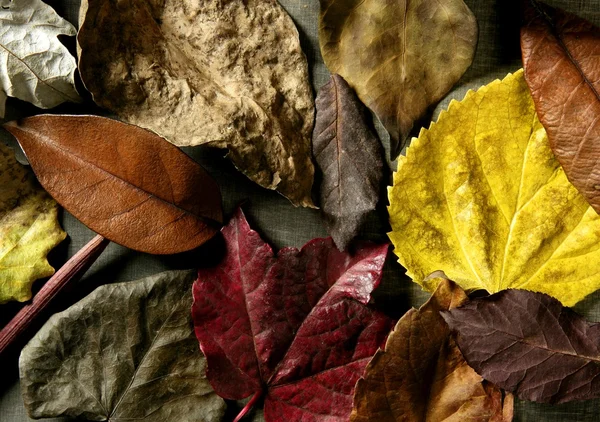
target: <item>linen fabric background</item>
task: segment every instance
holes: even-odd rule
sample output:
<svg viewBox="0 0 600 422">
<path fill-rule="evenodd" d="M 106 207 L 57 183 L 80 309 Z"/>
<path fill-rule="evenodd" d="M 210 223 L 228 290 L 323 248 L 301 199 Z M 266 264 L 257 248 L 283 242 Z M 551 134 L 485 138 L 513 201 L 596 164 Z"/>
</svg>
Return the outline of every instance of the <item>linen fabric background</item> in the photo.
<svg viewBox="0 0 600 422">
<path fill-rule="evenodd" d="M 260 188 L 240 174 L 227 159 L 223 158 L 224 152 L 199 147 L 184 149 L 211 173 L 221 186 L 226 216 L 230 216 L 236 205 L 245 200 L 244 208 L 251 225 L 277 249 L 286 246 L 300 247 L 312 238 L 327 236 L 318 210 L 294 208 L 287 200 L 276 193 Z M 477 18 L 479 26 L 479 41 L 474 63 L 455 88 L 431 113 L 434 118 L 447 106 L 451 99 L 461 100 L 468 89 L 476 89 L 521 67 L 519 39 L 518 0 L 465 0 Z M 195 252 L 176 256 L 160 257 L 137 253 L 112 243 L 85 277 L 53 306 L 49 313 L 61 311 L 89 293 L 100 284 L 134 280 L 169 269 L 191 268 L 209 264 L 218 239 Z M 303 48 L 309 62 L 313 86 L 315 91 L 328 81 L 329 74 L 323 63 L 318 46 L 318 24 L 319 0 L 278 0 L 292 17 L 298 28 Z M 419 307 L 429 296 L 404 275 L 404 271 L 390 250 L 382 284 L 375 296 L 376 303 L 398 318 L 412 306 Z M 515 421 L 531 422 L 536 421 L 599 421 L 600 399 L 555 406 L 516 401 Z M 29 421 L 20 396 L 17 359 L 19 346 L 2 358 L 0 362 L 0 422 L 25 422 Z M 70 237 L 50 255 L 53 266 L 59 267 L 95 235 L 65 211 L 60 219 Z M 360 237 L 380 242 L 387 242 L 387 192 L 383 186 L 378 210 L 372 213 Z M 546 0 L 550 5 L 562 8 L 586 18 L 600 26 L 600 0 Z M 96 108 L 82 86 L 77 86 L 86 100 L 85 105 L 63 105 L 49 112 L 79 114 L 83 113 L 109 115 L 106 111 Z M 58 13 L 77 26 L 79 0 L 48 0 Z M 600 321 L 600 293 L 595 293 L 576 306 L 576 310 L 592 321 Z M 10 98 L 7 104 L 6 121 L 42 112 L 29 104 Z M 21 307 L 17 304 L 0 305 L 0 326 L 4 325 Z M 387 152 L 389 145 L 387 136 L 379 123 L 375 122 Z M 0 131 L 0 141 L 15 146 L 14 141 L 6 132 Z M 62 41 L 75 53 L 75 40 L 71 38 Z M 386 181 L 391 180 L 391 172 L 397 165 L 390 162 Z M 55 422 L 67 419 L 47 419 Z M 43 283 L 37 282 L 34 291 Z M 429 116 L 423 124 L 429 125 Z"/>
</svg>

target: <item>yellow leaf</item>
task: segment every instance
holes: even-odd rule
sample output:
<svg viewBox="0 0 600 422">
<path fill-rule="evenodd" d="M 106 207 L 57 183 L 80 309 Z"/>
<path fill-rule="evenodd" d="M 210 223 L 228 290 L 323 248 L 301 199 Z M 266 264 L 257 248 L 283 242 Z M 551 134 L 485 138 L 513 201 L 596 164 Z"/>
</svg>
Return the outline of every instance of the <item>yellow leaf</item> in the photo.
<svg viewBox="0 0 600 422">
<path fill-rule="evenodd" d="M 48 252 L 65 239 L 66 234 L 61 228 L 57 219 L 58 205 L 37 183 L 31 171 L 17 162 L 11 149 L 0 143 L 0 304 L 11 300 L 24 301 L 31 299 L 31 285 L 37 279 L 52 275 L 54 271 L 46 259 Z"/>
<path fill-rule="evenodd" d="M 510 287 L 548 293 L 570 307 L 600 287 L 600 218 L 570 183 L 550 149 L 546 132 L 538 119 L 522 70 L 508 76 L 502 81 L 497 80 L 475 92 L 470 91 L 461 102 L 453 101 L 429 130 L 423 129 L 400 162 L 394 177 L 394 186 L 389 189 L 389 210 L 392 228 L 390 236 L 401 264 L 406 267 L 411 278 L 431 292 L 436 288 L 426 277 L 439 269 L 467 291 L 486 289 L 490 294 Z"/>
</svg>

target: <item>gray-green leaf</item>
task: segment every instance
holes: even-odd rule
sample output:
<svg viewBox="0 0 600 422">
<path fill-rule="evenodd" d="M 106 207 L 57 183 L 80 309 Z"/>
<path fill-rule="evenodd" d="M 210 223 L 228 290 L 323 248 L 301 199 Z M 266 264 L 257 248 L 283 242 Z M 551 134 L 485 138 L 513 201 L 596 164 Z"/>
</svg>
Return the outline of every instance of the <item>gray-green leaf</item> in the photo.
<svg viewBox="0 0 600 422">
<path fill-rule="evenodd" d="M 26 409 L 32 418 L 67 416 L 97 421 L 143 420 L 149 422 L 219 421 L 225 412 L 225 402 L 214 393 L 205 376 L 206 361 L 199 349 L 191 321 L 191 285 L 196 275 L 192 270 L 162 273 L 139 281 L 103 286 L 67 310 L 52 317 L 23 350 L 20 360 L 21 388 Z"/>
</svg>

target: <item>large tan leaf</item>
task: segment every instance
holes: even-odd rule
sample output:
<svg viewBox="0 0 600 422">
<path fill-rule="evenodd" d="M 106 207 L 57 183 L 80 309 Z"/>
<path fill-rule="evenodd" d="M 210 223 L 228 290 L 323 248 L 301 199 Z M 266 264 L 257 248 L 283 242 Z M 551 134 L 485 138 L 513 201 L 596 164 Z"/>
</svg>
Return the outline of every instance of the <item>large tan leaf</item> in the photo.
<svg viewBox="0 0 600 422">
<path fill-rule="evenodd" d="M 57 221 L 58 205 L 38 184 L 32 172 L 17 162 L 12 150 L 0 142 L 0 304 L 11 300 L 24 301 L 31 299 L 31 285 L 35 280 L 52 275 L 54 271 L 46 259 L 46 254 L 67 237 Z"/>
<path fill-rule="evenodd" d="M 460 78 L 472 62 L 476 47 L 478 30 L 475 17 L 462 0 L 369 0 L 321 0 L 321 11 L 319 29 L 320 46 L 325 63 L 330 70 L 343 76 L 356 91 L 361 100 L 376 114 L 390 133 L 393 158 L 399 153 L 399 148 L 411 130 L 415 121 L 423 117 L 428 108 L 439 101 Z"/>
<path fill-rule="evenodd" d="M 151 2 L 144 0 L 83 0 L 81 25 L 78 37 L 80 49 L 80 73 L 85 84 L 98 104 L 111 110 L 128 122 L 153 130 L 178 146 L 205 145 L 229 149 L 229 157 L 244 174 L 264 187 L 277 190 L 297 205 L 312 206 L 311 193 L 314 169 L 311 159 L 311 138 L 314 116 L 314 102 L 309 82 L 307 61 L 300 47 L 298 33 L 291 19 L 276 0 L 212 0 L 197 2 L 174 0 Z"/>
<path fill-rule="evenodd" d="M 497 80 L 475 92 L 470 91 L 461 102 L 453 101 L 429 130 L 424 130 L 400 160 L 393 187 L 389 192 L 392 231 L 390 235 L 400 260 L 414 281 L 431 291 L 436 287 L 426 280 L 430 273 L 439 269 L 466 290 L 484 289 L 491 293 L 510 288 L 521 288 L 550 294 L 569 306 L 574 304 L 600 287 L 600 218 L 569 181 L 550 149 L 547 134 L 538 119 L 522 70 L 501 80 Z"/>
</svg>

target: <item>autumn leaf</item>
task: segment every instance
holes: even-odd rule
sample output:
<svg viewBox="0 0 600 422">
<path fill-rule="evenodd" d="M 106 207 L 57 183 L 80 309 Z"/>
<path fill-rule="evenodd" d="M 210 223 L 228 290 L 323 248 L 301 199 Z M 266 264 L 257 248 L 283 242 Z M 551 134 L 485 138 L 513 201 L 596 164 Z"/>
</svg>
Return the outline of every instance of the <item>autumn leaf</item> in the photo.
<svg viewBox="0 0 600 422">
<path fill-rule="evenodd" d="M 501 80 L 497 80 L 475 92 L 470 91 L 462 102 L 453 101 L 429 130 L 424 130 L 400 160 L 393 187 L 389 190 L 391 230 L 390 236 L 400 260 L 414 281 L 431 291 L 436 287 L 425 279 L 432 271 L 441 270 L 464 289 L 469 291 L 484 289 L 492 293 L 508 288 L 521 288 L 550 294 L 571 306 L 600 287 L 600 218 L 571 184 L 549 148 L 546 132 L 538 120 L 522 71 Z"/>
<path fill-rule="evenodd" d="M 339 249 L 344 250 L 357 233 L 370 211 L 374 210 L 378 202 L 381 182 L 383 173 L 382 149 L 378 138 L 367 125 L 364 108 L 343 78 L 338 75 L 332 75 L 331 80 L 321 88 L 316 100 L 317 115 L 313 140 L 313 150 L 316 161 L 323 174 L 320 190 L 320 204 L 327 228 Z"/>
<path fill-rule="evenodd" d="M 341 75 L 356 91 L 359 97 L 379 118 L 390 134 L 392 146 L 391 157 L 395 158 L 416 121 L 423 117 L 428 108 L 442 99 L 472 63 L 477 42 L 478 27 L 475 17 L 462 0 L 422 0 L 390 2 L 386 0 L 320 0 L 319 40 L 324 62 L 330 71 Z"/>
<path fill-rule="evenodd" d="M 457 332 L 457 342 L 468 363 L 486 379 L 511 392 L 521 399 L 547 403 L 561 403 L 600 397 L 600 385 L 598 381 L 600 374 L 600 323 L 590 323 L 549 295 L 527 291 L 510 289 L 487 297 L 476 299 L 460 308 L 441 313 L 451 329 Z"/>
<path fill-rule="evenodd" d="M 54 271 L 45 256 L 67 236 L 58 223 L 58 207 L 55 201 L 40 187 L 31 171 L 17 162 L 12 150 L 0 142 L 0 304 L 14 300 L 23 302 L 32 298 L 31 286 L 35 280 L 53 275 Z"/>
<path fill-rule="evenodd" d="M 63 416 L 98 421 L 121 421 L 142 420 L 150 422 L 176 421 L 181 422 L 219 422 L 225 411 L 225 402 L 215 394 L 205 376 L 206 360 L 199 350 L 194 334 L 189 308 L 192 302 L 191 286 L 195 276 L 194 270 L 164 273 L 137 281 L 103 286 L 67 310 L 53 316 L 23 350 L 19 361 L 22 393 L 26 409 L 32 418 L 41 418 Z"/>
<path fill-rule="evenodd" d="M 596 211 L 600 211 L 600 29 L 584 19 L 534 0 L 526 0 L 525 23 L 521 31 L 521 41 L 526 79 L 531 91 L 539 117 L 548 133 L 551 148 L 564 169 L 569 179 L 588 201 Z"/>
<path fill-rule="evenodd" d="M 90 228 L 108 239 L 138 251 L 156 254 L 172 254 L 187 251 L 198 247 L 216 234 L 222 224 L 221 196 L 219 186 L 205 170 L 180 150 L 152 132 L 114 120 L 95 116 L 40 115 L 8 123 L 4 127 L 18 139 L 43 187 L 72 214 Z"/>
<path fill-rule="evenodd" d="M 83 0 L 78 40 L 81 51 L 79 63 L 82 80 L 98 104 L 114 112 L 123 120 L 152 130 L 179 146 L 208 145 L 229 150 L 229 157 L 240 171 L 263 187 L 276 190 L 291 200 L 295 205 L 313 206 L 311 195 L 314 169 L 311 158 L 311 138 L 314 116 L 314 103 L 309 78 L 307 60 L 300 46 L 298 32 L 292 20 L 276 0 L 245 0 L 186 2 L 167 0 L 149 6 L 147 0 Z"/>
<path fill-rule="evenodd" d="M 264 413 L 265 421 L 325 418 L 330 421 L 346 422 L 351 412 L 354 387 L 371 357 L 384 342 L 393 322 L 382 314 L 367 307 L 372 292 L 380 282 L 388 246 L 362 245 L 353 256 L 337 250 L 331 239 L 313 239 L 301 249 L 284 248 L 275 256 L 272 250 L 248 224 L 242 212 L 238 210 L 227 226 L 222 231 L 228 248 L 220 265 L 211 269 L 201 269 L 193 288 L 194 302 L 192 309 L 197 337 L 208 362 L 207 376 L 215 390 L 221 397 L 237 400 L 250 396 L 265 396 Z"/>
<path fill-rule="evenodd" d="M 52 108 L 66 101 L 80 102 L 80 98 L 75 88 L 74 75 L 76 68 L 76 62 L 67 49 L 58 39 L 59 35 L 75 36 L 76 30 L 70 23 L 58 16 L 51 7 L 39 0 L 1 0 L 0 15 L 0 72 L 3 76 L 0 80 L 0 117 L 4 117 L 7 96 L 15 97 L 43 108 Z"/>
<path fill-rule="evenodd" d="M 512 420 L 512 396 L 508 397 L 504 405 L 502 390 L 484 381 L 466 362 L 451 336 L 450 331 L 439 312 L 460 306 L 468 302 L 468 298 L 462 289 L 449 280 L 435 278 L 439 285 L 433 295 L 419 310 L 411 309 L 400 320 L 388 338 L 385 349 L 377 352 L 365 370 L 365 375 L 357 383 L 351 422 L 388 421 L 434 422 L 467 420 L 474 422 L 508 422 Z"/>
</svg>

